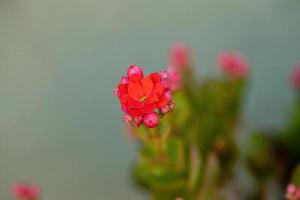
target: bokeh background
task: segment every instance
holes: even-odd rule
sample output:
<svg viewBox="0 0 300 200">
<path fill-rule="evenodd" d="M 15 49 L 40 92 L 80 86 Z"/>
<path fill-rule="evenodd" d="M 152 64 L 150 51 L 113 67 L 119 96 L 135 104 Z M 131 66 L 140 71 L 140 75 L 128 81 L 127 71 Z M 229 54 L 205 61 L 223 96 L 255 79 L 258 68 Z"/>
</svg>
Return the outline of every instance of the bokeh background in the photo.
<svg viewBox="0 0 300 200">
<path fill-rule="evenodd" d="M 146 199 L 146 194 L 136 188 L 130 178 L 130 170 L 137 156 L 136 151 L 137 145 L 122 133 L 123 125 L 121 112 L 112 91 L 129 64 L 140 64 L 148 72 L 164 68 L 166 64 L 169 45 L 175 41 L 184 41 L 193 48 L 193 59 L 201 76 L 210 76 L 219 73 L 214 64 L 216 54 L 223 50 L 238 49 L 248 56 L 252 66 L 250 83 L 248 87 L 245 101 L 240 140 L 246 139 L 250 132 L 257 128 L 279 128 L 284 126 L 291 108 L 293 93 L 288 84 L 288 77 L 294 65 L 300 58 L 300 0 L 253 0 L 249 1 L 235 0 L 154 0 L 150 1 L 134 0 L 0 0 L 0 199 L 6 200 L 10 199 L 10 185 L 16 181 L 25 181 L 38 183 L 43 186 L 45 200 L 120 199 Z"/>
</svg>

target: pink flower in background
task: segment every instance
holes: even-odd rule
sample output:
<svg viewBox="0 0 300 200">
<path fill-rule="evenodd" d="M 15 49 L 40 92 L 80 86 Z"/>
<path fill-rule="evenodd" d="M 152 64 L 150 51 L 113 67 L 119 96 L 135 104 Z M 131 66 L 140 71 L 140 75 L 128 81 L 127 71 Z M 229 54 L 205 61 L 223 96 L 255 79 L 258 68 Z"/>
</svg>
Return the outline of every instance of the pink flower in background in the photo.
<svg viewBox="0 0 300 200">
<path fill-rule="evenodd" d="M 122 77 L 121 81 L 118 85 L 114 90 L 115 95 L 117 96 L 121 105 L 121 109 L 125 112 L 124 118 L 124 122 L 130 124 L 134 126 L 140 126 L 143 122 L 147 127 L 152 128 L 157 126 L 159 122 L 159 118 L 156 112 L 166 113 L 165 107 L 171 104 L 173 104 L 172 99 L 172 95 L 170 90 L 169 83 L 168 75 L 165 71 L 152 73 L 148 76 L 144 77 L 142 68 L 136 65 L 131 65 L 127 71 L 127 76 Z M 170 112 L 171 108 L 167 111 Z M 175 105 L 171 105 L 173 107 Z"/>
<path fill-rule="evenodd" d="M 220 54 L 219 54 L 217 58 L 217 64 L 222 70 L 233 78 L 243 78 L 248 75 L 249 67 L 249 65 L 247 59 L 238 52 L 224 52 Z"/>
<path fill-rule="evenodd" d="M 291 75 L 290 81 L 291 81 L 292 86 L 296 88 L 297 89 L 299 89 L 300 87 L 300 61 L 295 67 L 295 68 L 292 74 Z"/>
<path fill-rule="evenodd" d="M 167 71 L 169 75 L 170 89 L 173 91 L 180 89 L 182 85 L 182 79 L 181 75 L 178 70 L 175 69 L 171 67 L 168 67 Z"/>
<path fill-rule="evenodd" d="M 174 91 L 180 88 L 182 83 L 181 81 L 181 77 L 180 72 L 176 69 L 172 67 L 168 67 L 167 70 L 160 72 L 160 77 L 165 88 L 169 88 L 172 91 Z"/>
<path fill-rule="evenodd" d="M 188 46 L 183 43 L 176 42 L 178 43 L 174 43 L 171 47 L 170 52 L 169 58 L 170 57 L 169 63 L 172 67 L 180 69 L 184 68 L 188 68 L 190 65 L 190 51 L 188 47 Z"/>
<path fill-rule="evenodd" d="M 172 91 L 179 90 L 182 85 L 182 72 L 188 68 L 190 67 L 191 63 L 190 54 L 190 50 L 186 44 L 177 42 L 172 45 L 170 50 L 169 59 L 169 64 L 166 71 L 167 71 L 169 78 L 169 86 Z"/>
<path fill-rule="evenodd" d="M 12 193 L 16 199 L 21 200 L 39 200 L 40 198 L 40 188 L 36 185 L 30 185 L 21 183 L 17 183 L 12 186 Z"/>
<path fill-rule="evenodd" d="M 286 191 L 286 198 L 289 200 L 300 200 L 300 189 L 298 186 L 297 188 L 295 184 L 292 183 L 288 185 Z"/>
</svg>

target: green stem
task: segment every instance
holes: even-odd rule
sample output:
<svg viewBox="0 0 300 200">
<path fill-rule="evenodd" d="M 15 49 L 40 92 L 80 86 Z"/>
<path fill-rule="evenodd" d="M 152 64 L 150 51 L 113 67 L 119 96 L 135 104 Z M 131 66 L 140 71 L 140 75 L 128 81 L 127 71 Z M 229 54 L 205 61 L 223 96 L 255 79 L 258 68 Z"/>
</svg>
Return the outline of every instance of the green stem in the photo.
<svg viewBox="0 0 300 200">
<path fill-rule="evenodd" d="M 149 130 L 150 132 L 150 136 L 154 144 L 156 149 L 159 154 L 160 158 L 164 158 L 164 154 L 163 149 L 162 140 L 160 136 L 158 135 L 157 130 L 156 128 L 151 128 Z"/>
</svg>

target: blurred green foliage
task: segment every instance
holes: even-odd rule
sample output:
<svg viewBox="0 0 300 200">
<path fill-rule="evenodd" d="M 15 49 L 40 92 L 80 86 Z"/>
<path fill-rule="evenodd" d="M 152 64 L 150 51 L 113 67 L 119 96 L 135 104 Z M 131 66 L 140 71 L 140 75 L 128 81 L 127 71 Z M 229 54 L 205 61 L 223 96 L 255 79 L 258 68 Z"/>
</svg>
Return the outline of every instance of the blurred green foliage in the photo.
<svg viewBox="0 0 300 200">
<path fill-rule="evenodd" d="M 188 69 L 182 72 L 182 76 L 184 80 L 182 88 L 174 92 L 174 100 L 176 104 L 176 109 L 170 114 L 164 116 L 159 126 L 153 129 L 149 129 L 142 127 L 136 128 L 136 133 L 142 142 L 139 155 L 139 159 L 134 172 L 135 180 L 141 185 L 147 188 L 152 194 L 152 200 L 172 200 L 179 196 L 187 200 L 192 200 L 196 199 L 209 200 L 220 199 L 218 190 L 231 176 L 232 172 L 238 153 L 235 137 L 236 129 L 238 123 L 241 100 L 246 79 L 233 79 L 229 77 L 218 79 L 203 81 L 198 81 L 193 75 L 192 69 Z"/>
</svg>

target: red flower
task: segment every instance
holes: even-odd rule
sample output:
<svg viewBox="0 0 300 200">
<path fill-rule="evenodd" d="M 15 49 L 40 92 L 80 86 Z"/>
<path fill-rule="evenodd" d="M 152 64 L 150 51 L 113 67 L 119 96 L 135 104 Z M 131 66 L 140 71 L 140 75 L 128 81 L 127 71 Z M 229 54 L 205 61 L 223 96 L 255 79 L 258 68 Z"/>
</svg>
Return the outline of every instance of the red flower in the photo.
<svg viewBox="0 0 300 200">
<path fill-rule="evenodd" d="M 131 65 L 127 72 L 127 77 L 123 77 L 117 88 L 114 91 L 120 102 L 122 110 L 126 113 L 124 121 L 133 125 L 140 125 L 143 121 L 144 116 L 151 113 L 155 112 L 156 110 L 160 110 L 172 103 L 172 95 L 170 98 L 170 89 L 162 82 L 166 80 L 160 77 L 160 73 L 153 73 L 145 77 L 143 75 L 143 70 L 139 66 L 135 66 Z M 148 127 L 154 127 L 153 124 Z"/>
</svg>

